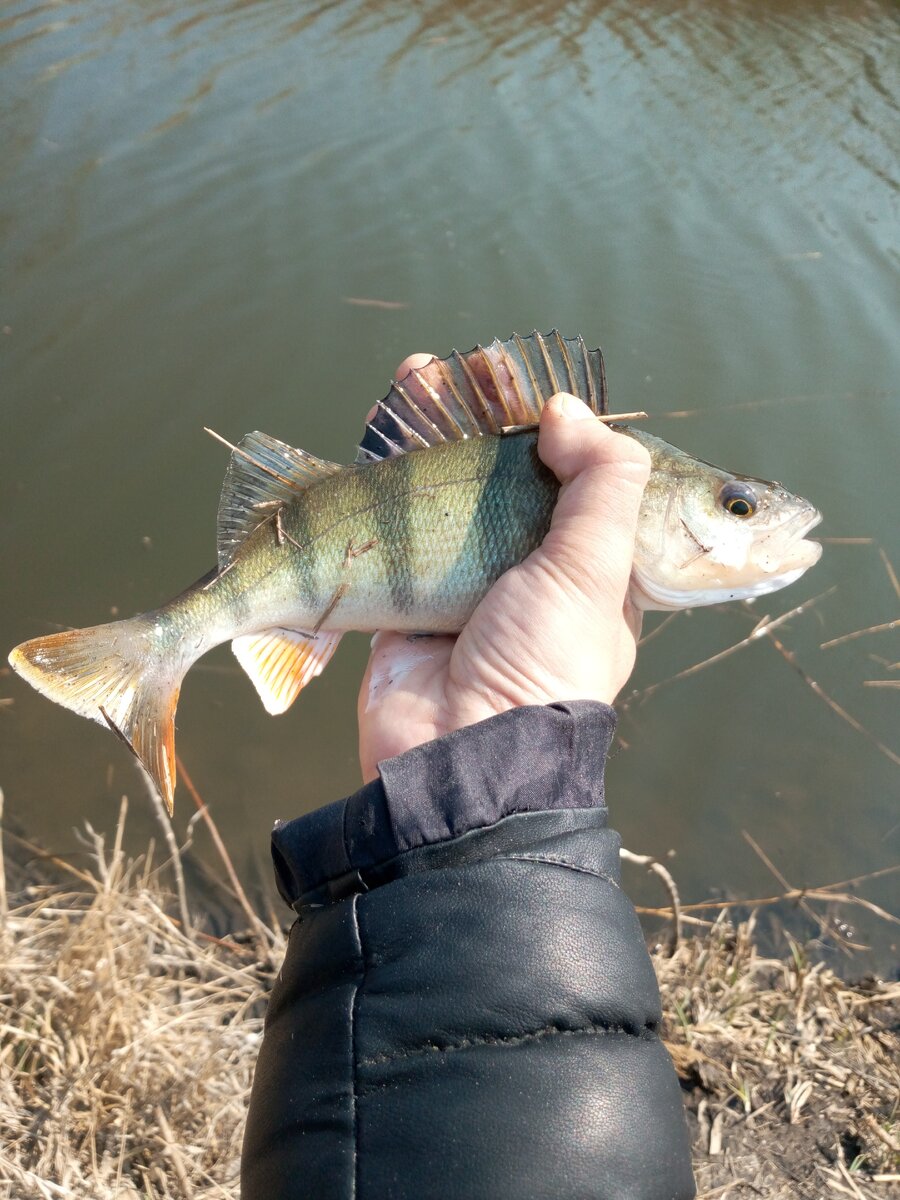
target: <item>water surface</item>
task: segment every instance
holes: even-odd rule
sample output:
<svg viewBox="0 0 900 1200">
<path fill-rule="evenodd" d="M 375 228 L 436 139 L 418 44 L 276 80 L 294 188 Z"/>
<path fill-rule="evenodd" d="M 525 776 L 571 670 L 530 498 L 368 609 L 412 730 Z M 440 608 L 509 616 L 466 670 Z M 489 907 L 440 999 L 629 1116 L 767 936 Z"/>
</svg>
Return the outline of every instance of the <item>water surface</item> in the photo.
<svg viewBox="0 0 900 1200">
<path fill-rule="evenodd" d="M 900 601 L 877 546 L 900 567 L 895 476 L 900 435 L 897 380 L 898 20 L 889 3 L 492 3 L 336 2 L 314 6 L 267 0 L 140 4 L 130 0 L 31 0 L 0 9 L 2 305 L 3 434 L 0 446 L 2 644 L 156 606 L 211 566 L 223 450 L 201 432 L 210 424 L 232 440 L 257 427 L 328 458 L 351 461 L 366 409 L 385 392 L 392 368 L 413 349 L 437 352 L 554 325 L 604 347 L 614 405 L 652 411 L 654 432 L 736 470 L 782 480 L 825 512 L 824 537 L 874 539 L 830 545 L 815 572 L 750 611 L 736 606 L 678 617 L 643 649 L 607 785 L 615 822 L 635 852 L 673 852 L 683 898 L 766 896 L 784 890 L 741 835 L 747 830 L 793 885 L 831 883 L 898 863 L 898 763 L 828 706 L 766 638 L 652 694 L 641 691 L 741 640 L 764 613 L 776 615 L 834 588 L 777 632 L 799 666 L 890 752 L 899 753 L 897 688 L 866 684 L 898 678 L 898 634 L 887 631 L 821 650 L 831 637 L 898 617 Z M 355 696 L 368 642 L 349 636 L 328 671 L 282 719 L 270 719 L 224 647 L 190 673 L 179 708 L 179 750 L 247 877 L 264 868 L 270 825 L 356 788 Z M 8 675 L 0 679 L 0 782 L 14 827 L 67 852 L 82 819 L 108 829 L 121 793 L 131 796 L 130 836 L 137 849 L 156 826 L 130 759 L 105 731 L 54 707 Z M 847 911 L 888 968 L 897 958 L 889 926 Z M 890 877 L 865 885 L 865 896 L 887 905 L 897 890 Z M 630 868 L 631 893 L 653 902 L 658 893 Z M 182 790 L 175 820 L 182 835 L 193 808 Z M 811 929 L 802 914 L 780 911 L 804 937 Z"/>
</svg>

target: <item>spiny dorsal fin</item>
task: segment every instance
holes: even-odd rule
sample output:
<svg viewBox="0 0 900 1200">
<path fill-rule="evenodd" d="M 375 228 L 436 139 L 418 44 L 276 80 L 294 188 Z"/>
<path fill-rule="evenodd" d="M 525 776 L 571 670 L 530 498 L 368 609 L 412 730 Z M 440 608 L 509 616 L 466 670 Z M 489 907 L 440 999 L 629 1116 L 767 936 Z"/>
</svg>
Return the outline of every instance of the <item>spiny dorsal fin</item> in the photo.
<svg viewBox="0 0 900 1200">
<path fill-rule="evenodd" d="M 333 654 L 341 637 L 341 633 L 322 633 L 311 635 L 281 628 L 273 628 L 257 634 L 247 635 L 232 641 L 232 649 L 240 664 L 250 677 L 266 709 L 270 714 L 277 715 L 287 711 L 303 687 L 322 672 Z"/>
<path fill-rule="evenodd" d="M 339 464 L 323 460 L 260 432 L 254 432 L 245 436 L 233 451 L 225 476 L 219 502 L 217 532 L 218 557 L 220 571 L 230 563 L 238 546 L 263 522 L 271 521 L 279 503 L 290 503 L 311 484 L 344 468 Z"/>
<path fill-rule="evenodd" d="M 557 391 L 567 391 L 583 399 L 599 416 L 607 413 L 606 381 L 601 350 L 588 351 L 583 338 L 565 339 L 555 330 L 546 336 L 535 332 L 524 338 L 514 335 L 504 343 L 496 340 L 487 347 L 478 346 L 464 355 L 454 350 L 447 359 L 433 359 L 424 367 L 410 372 L 403 380 L 396 381 L 367 424 L 355 461 L 362 463 L 387 458 L 439 443 L 500 433 L 505 427 L 537 424 L 545 401 Z"/>
</svg>

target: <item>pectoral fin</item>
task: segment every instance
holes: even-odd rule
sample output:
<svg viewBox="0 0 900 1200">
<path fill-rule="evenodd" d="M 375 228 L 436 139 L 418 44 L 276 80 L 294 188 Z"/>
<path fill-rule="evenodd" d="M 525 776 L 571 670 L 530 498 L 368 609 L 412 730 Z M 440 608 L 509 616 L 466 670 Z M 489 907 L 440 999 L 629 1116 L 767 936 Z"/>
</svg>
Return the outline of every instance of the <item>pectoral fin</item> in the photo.
<svg viewBox="0 0 900 1200">
<path fill-rule="evenodd" d="M 304 686 L 321 673 L 330 660 L 341 638 L 341 633 L 322 633 L 311 635 L 281 628 L 275 628 L 238 638 L 232 642 L 232 649 L 240 664 L 250 677 L 267 711 L 274 715 L 285 713 Z"/>
</svg>

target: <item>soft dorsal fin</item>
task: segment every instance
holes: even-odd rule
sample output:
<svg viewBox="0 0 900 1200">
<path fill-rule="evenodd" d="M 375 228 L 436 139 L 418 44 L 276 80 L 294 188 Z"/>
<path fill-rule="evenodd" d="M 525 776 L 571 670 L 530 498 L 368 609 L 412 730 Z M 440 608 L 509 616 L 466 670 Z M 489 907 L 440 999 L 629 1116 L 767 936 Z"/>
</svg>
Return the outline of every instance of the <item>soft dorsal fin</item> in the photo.
<svg viewBox="0 0 900 1200">
<path fill-rule="evenodd" d="M 246 435 L 233 450 L 222 487 L 218 511 L 217 534 L 218 557 L 220 571 L 230 563 L 238 546 L 262 523 L 271 519 L 279 503 L 289 503 L 314 482 L 344 469 L 341 465 L 321 459 L 286 444 L 261 432 L 254 432 Z"/>
<path fill-rule="evenodd" d="M 281 628 L 273 628 L 257 634 L 247 635 L 232 641 L 232 649 L 240 664 L 250 677 L 266 709 L 270 714 L 277 715 L 287 711 L 303 687 L 323 671 L 339 643 L 342 633 L 323 632 L 311 635 Z"/>
<path fill-rule="evenodd" d="M 394 384 L 367 424 L 357 455 L 358 464 L 386 458 L 439 443 L 501 433 L 505 427 L 537 424 L 546 399 L 560 390 L 580 396 L 599 416 L 607 413 L 606 381 L 601 350 L 588 351 L 583 338 L 565 339 L 555 330 L 547 335 L 513 336 L 505 342 L 496 340 L 487 347 L 478 346 L 464 355 L 454 350 L 446 359 L 434 359 Z"/>
</svg>

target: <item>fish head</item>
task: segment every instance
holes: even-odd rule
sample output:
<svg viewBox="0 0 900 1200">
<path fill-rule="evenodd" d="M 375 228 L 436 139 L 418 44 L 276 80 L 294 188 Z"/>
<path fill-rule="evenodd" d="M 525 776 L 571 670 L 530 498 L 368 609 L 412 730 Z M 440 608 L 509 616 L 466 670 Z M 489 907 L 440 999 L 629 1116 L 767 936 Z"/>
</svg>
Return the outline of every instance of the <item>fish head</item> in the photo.
<svg viewBox="0 0 900 1200">
<path fill-rule="evenodd" d="M 776 483 L 727 471 L 695 458 L 642 431 L 627 430 L 650 450 L 654 465 L 640 512 L 631 589 L 632 601 L 641 609 L 679 609 L 765 595 L 792 583 L 819 560 L 823 546 L 805 536 L 822 518 L 813 504 Z"/>
</svg>

